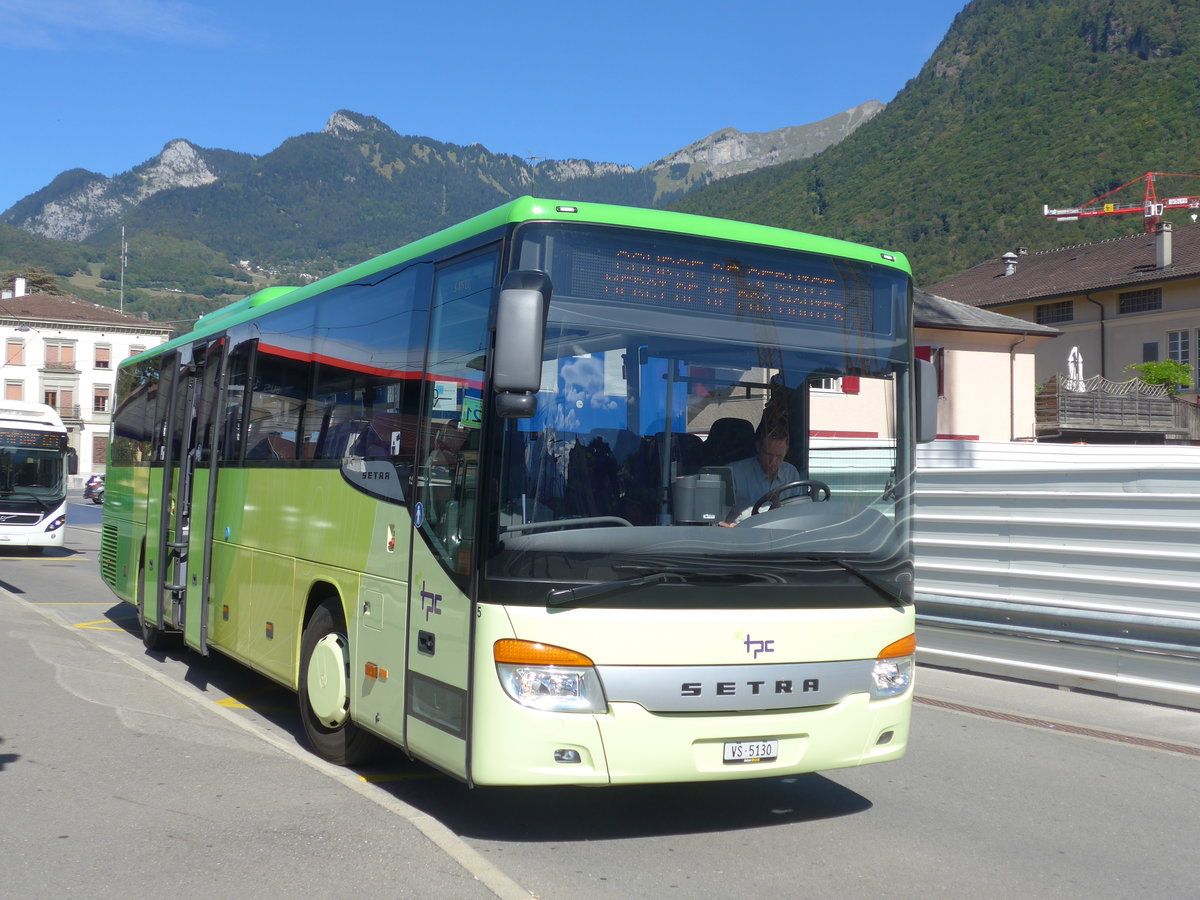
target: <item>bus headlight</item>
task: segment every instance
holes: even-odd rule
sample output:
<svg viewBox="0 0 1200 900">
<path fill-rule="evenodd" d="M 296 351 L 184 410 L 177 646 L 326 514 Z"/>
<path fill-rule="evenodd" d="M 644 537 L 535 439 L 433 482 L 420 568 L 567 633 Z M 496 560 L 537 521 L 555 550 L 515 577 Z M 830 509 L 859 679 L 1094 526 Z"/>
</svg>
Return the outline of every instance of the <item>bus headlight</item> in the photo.
<svg viewBox="0 0 1200 900">
<path fill-rule="evenodd" d="M 606 710 L 607 704 L 591 659 L 572 650 L 536 642 L 507 639 L 494 643 L 493 653 L 500 682 L 508 695 L 523 706 L 546 711 L 599 713 Z"/>
<path fill-rule="evenodd" d="M 67 517 L 64 515 L 56 518 L 47 524 L 45 528 L 45 532 L 51 532 L 56 530 L 64 525 Z"/>
<path fill-rule="evenodd" d="M 881 650 L 876 659 L 872 670 L 870 688 L 871 699 L 881 699 L 901 695 L 911 687 L 915 665 L 916 640 L 914 634 L 893 643 Z"/>
</svg>

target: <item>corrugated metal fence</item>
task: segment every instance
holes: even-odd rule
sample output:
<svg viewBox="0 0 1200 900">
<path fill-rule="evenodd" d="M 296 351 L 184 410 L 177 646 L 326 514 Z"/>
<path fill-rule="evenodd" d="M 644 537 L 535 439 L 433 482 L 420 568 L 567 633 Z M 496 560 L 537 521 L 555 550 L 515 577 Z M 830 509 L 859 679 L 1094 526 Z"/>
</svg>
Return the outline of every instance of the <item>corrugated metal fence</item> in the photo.
<svg viewBox="0 0 1200 900">
<path fill-rule="evenodd" d="M 915 539 L 919 655 L 923 662 L 1047 683 L 1082 687 L 1126 697 L 1200 708 L 1200 448 L 936 442 L 919 450 Z"/>
</svg>

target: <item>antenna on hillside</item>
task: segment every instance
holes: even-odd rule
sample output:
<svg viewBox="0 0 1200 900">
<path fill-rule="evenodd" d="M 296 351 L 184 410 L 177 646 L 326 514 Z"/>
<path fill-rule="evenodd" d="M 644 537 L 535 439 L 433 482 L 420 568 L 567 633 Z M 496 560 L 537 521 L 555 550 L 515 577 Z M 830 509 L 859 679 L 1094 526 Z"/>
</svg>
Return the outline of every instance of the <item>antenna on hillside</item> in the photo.
<svg viewBox="0 0 1200 900">
<path fill-rule="evenodd" d="M 119 255 L 120 257 L 120 299 L 119 312 L 124 313 L 124 288 L 125 272 L 127 261 L 127 245 L 125 237 L 125 225 L 121 226 L 121 239 Z"/>
</svg>

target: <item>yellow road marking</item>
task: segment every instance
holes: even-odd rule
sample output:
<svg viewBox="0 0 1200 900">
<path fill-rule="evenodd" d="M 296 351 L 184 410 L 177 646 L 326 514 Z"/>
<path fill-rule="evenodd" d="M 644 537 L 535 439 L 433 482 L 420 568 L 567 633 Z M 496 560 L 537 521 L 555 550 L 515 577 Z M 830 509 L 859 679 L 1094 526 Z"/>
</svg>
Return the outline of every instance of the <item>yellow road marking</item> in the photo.
<svg viewBox="0 0 1200 900">
<path fill-rule="evenodd" d="M 275 686 L 268 686 L 234 697 L 230 697 L 217 701 L 217 705 L 230 709 L 251 709 L 257 711 L 292 711 L 293 707 L 285 707 L 265 706 L 252 703 L 252 698 L 268 694 L 278 694 L 282 689 Z"/>
<path fill-rule="evenodd" d="M 438 773 L 434 772 L 427 772 L 425 773 L 400 774 L 364 775 L 357 776 L 358 780 L 367 783 L 377 783 L 429 779 L 438 777 Z"/>
<path fill-rule="evenodd" d="M 218 705 L 228 709 L 240 709 L 251 710 L 257 712 L 294 712 L 296 707 L 292 706 L 282 707 L 257 704 L 250 705 L 243 703 L 235 698 L 228 698 L 216 702 Z"/>
<path fill-rule="evenodd" d="M 75 623 L 73 627 L 82 629 L 93 630 L 101 630 L 124 631 L 126 630 L 116 625 L 110 620 L 105 619 L 89 622 Z"/>
</svg>

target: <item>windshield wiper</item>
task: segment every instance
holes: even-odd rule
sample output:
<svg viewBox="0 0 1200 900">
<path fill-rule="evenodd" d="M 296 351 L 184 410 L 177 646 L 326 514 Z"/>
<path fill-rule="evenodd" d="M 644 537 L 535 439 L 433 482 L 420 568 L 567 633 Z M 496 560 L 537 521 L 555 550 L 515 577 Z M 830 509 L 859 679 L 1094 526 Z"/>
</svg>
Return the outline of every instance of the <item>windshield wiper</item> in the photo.
<svg viewBox="0 0 1200 900">
<path fill-rule="evenodd" d="M 905 598 L 899 590 L 870 570 L 865 569 L 856 562 L 834 554 L 811 553 L 798 555 L 789 555 L 777 557 L 772 560 L 774 570 L 778 572 L 786 571 L 790 562 L 825 562 L 847 571 L 894 606 L 900 608 L 910 605 L 911 601 Z"/>
<path fill-rule="evenodd" d="M 49 504 L 40 497 L 30 492 L 14 490 L 0 491 L 0 496 L 7 500 L 26 500 L 31 501 L 36 504 L 39 508 L 45 512 L 49 512 L 51 508 Z"/>
<path fill-rule="evenodd" d="M 647 570 L 643 574 L 620 580 L 570 588 L 559 588 L 548 592 L 546 601 L 548 606 L 561 606 L 595 599 L 620 590 L 654 584 L 691 584 L 735 581 L 741 583 L 752 581 L 757 582 L 784 583 L 782 576 L 760 572 L 748 572 L 740 569 L 718 568 L 685 569 L 681 568 L 656 568 Z M 642 569 L 648 567 L 630 566 L 617 566 L 618 569 Z"/>
<path fill-rule="evenodd" d="M 638 587 L 651 584 L 671 583 L 686 583 L 686 579 L 681 573 L 674 571 L 660 571 L 620 580 L 570 588 L 561 588 L 552 590 L 547 593 L 546 602 L 548 606 L 560 606 L 592 600 L 608 594 L 628 588 Z"/>
<path fill-rule="evenodd" d="M 810 558 L 829 562 L 852 574 L 886 600 L 897 608 L 903 608 L 910 603 L 896 588 L 879 577 L 874 573 L 864 569 L 856 563 L 837 557 L 814 556 Z"/>
</svg>

